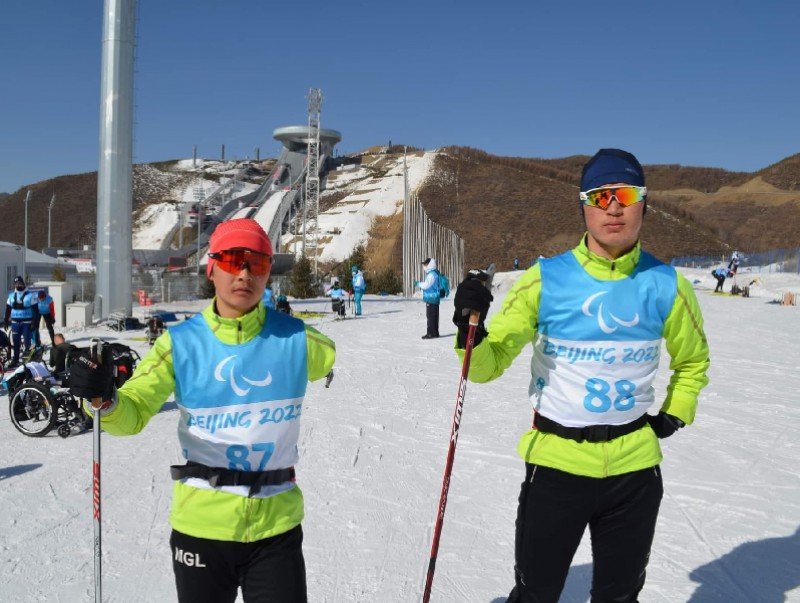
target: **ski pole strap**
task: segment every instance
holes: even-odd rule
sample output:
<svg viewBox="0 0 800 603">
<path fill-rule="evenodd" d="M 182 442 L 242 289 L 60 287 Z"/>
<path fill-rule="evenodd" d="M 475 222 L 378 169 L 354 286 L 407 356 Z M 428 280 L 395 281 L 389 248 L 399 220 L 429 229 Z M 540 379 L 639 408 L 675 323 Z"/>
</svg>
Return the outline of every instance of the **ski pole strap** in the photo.
<svg viewBox="0 0 800 603">
<path fill-rule="evenodd" d="M 595 443 L 608 441 L 633 432 L 643 427 L 648 421 L 648 414 L 644 414 L 640 417 L 628 423 L 619 425 L 593 425 L 582 427 L 570 427 L 562 425 L 536 412 L 534 418 L 534 427 L 544 433 L 552 433 L 561 437 L 574 440 L 580 443 L 584 441 Z"/>
<path fill-rule="evenodd" d="M 185 465 L 174 465 L 169 468 L 173 480 L 180 480 L 186 478 L 198 478 L 207 480 L 212 487 L 225 486 L 250 486 L 249 497 L 259 493 L 262 487 L 276 485 L 295 480 L 295 472 L 294 467 L 264 471 L 241 471 L 207 466 L 189 460 Z"/>
</svg>

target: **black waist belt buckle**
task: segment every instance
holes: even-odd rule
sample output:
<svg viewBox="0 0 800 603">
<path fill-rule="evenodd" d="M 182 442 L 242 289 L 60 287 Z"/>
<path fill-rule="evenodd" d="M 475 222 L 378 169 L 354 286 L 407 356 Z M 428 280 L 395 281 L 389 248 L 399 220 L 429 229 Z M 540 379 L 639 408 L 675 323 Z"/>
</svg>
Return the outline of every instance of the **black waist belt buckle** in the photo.
<svg viewBox="0 0 800 603">
<path fill-rule="evenodd" d="M 565 426 L 536 412 L 534 423 L 535 427 L 544 433 L 551 433 L 581 443 L 585 441 L 592 443 L 606 442 L 631 433 L 643 427 L 647 421 L 647 413 L 628 423 L 620 425 L 592 425 L 584 427 L 573 427 Z"/>
<path fill-rule="evenodd" d="M 183 465 L 174 465 L 170 467 L 170 473 L 173 480 L 178 480 L 186 478 L 196 478 L 205 479 L 214 488 L 222 486 L 250 486 L 248 497 L 252 497 L 260 492 L 263 487 L 295 480 L 295 474 L 294 467 L 265 471 L 251 472 L 232 470 L 224 468 L 212 467 L 191 461 Z"/>
<path fill-rule="evenodd" d="M 582 430 L 585 434 L 583 438 L 586 441 L 593 443 L 609 441 L 613 438 L 610 425 L 592 425 Z"/>
</svg>

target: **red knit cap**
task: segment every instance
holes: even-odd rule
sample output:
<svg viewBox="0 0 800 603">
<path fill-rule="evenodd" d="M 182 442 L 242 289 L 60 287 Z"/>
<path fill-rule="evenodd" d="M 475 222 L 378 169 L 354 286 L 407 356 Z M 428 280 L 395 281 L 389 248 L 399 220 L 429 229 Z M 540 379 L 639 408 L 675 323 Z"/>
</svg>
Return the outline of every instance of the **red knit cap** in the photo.
<svg viewBox="0 0 800 603">
<path fill-rule="evenodd" d="M 254 219 L 245 218 L 226 221 L 218 225 L 211 236 L 209 244 L 209 254 L 236 248 L 247 249 L 272 256 L 273 252 L 269 238 L 261 226 Z M 207 269 L 207 274 L 210 278 L 215 260 L 209 258 Z"/>
</svg>

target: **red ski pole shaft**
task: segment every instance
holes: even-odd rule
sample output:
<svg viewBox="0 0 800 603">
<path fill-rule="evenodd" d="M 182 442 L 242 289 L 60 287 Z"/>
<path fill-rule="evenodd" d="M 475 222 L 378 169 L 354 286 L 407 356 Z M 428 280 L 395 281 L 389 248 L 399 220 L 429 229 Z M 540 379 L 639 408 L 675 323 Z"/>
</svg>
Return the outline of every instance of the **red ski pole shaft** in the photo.
<svg viewBox="0 0 800 603">
<path fill-rule="evenodd" d="M 91 399 L 93 410 L 93 483 L 92 491 L 93 495 L 94 557 L 94 575 L 95 603 L 102 603 L 102 568 L 101 501 L 101 434 L 100 413 L 103 402 L 102 398 Z M 90 345 L 90 357 L 98 363 L 102 363 L 102 352 L 103 344 L 101 340 L 93 339 Z"/>
<path fill-rule="evenodd" d="M 479 321 L 480 313 L 476 311 L 471 311 L 469 321 L 469 325 L 461 374 L 457 396 L 449 445 L 436 521 L 434 530 L 426 581 L 423 594 L 423 603 L 429 602 L 443 523 L 456 447 L 466 388 L 472 350 L 474 346 L 475 334 Z"/>
</svg>

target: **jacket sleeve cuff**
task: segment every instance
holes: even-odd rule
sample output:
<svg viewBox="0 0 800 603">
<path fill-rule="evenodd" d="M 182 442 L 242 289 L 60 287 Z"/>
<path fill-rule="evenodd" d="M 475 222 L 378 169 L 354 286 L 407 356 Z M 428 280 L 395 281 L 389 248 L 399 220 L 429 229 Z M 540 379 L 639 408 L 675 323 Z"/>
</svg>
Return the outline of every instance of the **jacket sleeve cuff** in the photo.
<svg viewBox="0 0 800 603">
<path fill-rule="evenodd" d="M 694 420 L 697 406 L 697 400 L 696 396 L 682 392 L 673 390 L 668 396 L 660 411 L 674 416 L 680 419 L 687 425 L 692 424 Z"/>
</svg>

